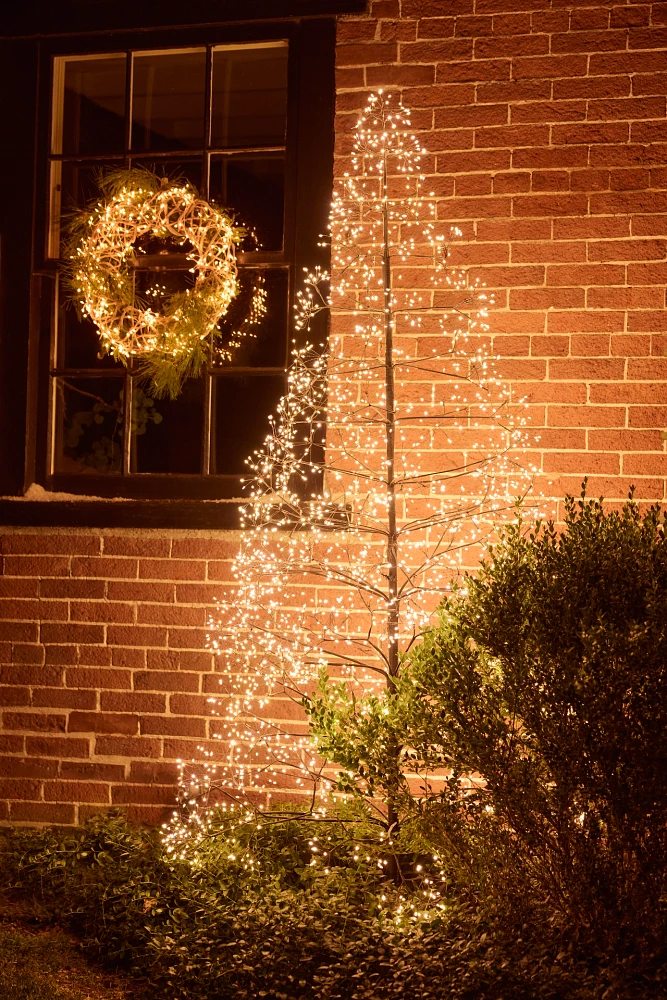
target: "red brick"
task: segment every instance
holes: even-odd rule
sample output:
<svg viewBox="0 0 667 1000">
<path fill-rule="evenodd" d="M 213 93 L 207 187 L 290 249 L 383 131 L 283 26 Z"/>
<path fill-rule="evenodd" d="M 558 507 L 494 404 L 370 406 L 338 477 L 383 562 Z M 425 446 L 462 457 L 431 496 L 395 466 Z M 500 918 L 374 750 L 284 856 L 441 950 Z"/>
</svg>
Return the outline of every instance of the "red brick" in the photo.
<svg viewBox="0 0 667 1000">
<path fill-rule="evenodd" d="M 26 741 L 26 752 L 30 755 L 51 757 L 74 758 L 88 758 L 90 754 L 89 741 L 85 739 L 73 738 L 69 736 L 57 737 L 45 737 L 27 736 Z"/>
<path fill-rule="evenodd" d="M 0 669 L 0 683 L 7 684 L 31 684 L 55 686 L 62 684 L 63 676 L 63 671 L 54 667 L 50 667 L 35 665 L 2 665 Z"/>
<path fill-rule="evenodd" d="M 39 580 L 40 596 L 49 598 L 65 598 L 98 600 L 104 598 L 105 584 L 104 580 L 93 580 L 62 578 L 52 578 Z"/>
<path fill-rule="evenodd" d="M 623 430 L 589 430 L 588 435 L 589 447 L 593 450 L 603 450 L 609 452 L 642 451 L 656 451 L 662 448 L 662 443 L 659 430 L 642 431 L 621 429 Z"/>
<path fill-rule="evenodd" d="M 11 802 L 10 807 L 10 818 L 12 822 L 43 823 L 69 825 L 73 824 L 75 820 L 75 810 L 73 805 L 69 804 L 44 803 L 40 802 Z"/>
<path fill-rule="evenodd" d="M 645 356 L 650 354 L 650 337 L 643 335 L 637 335 L 620 334 L 611 337 L 611 353 L 622 357 L 639 356 Z"/>
<path fill-rule="evenodd" d="M 517 79 L 526 78 L 569 78 L 587 75 L 588 65 L 588 58 L 584 55 L 566 56 L 555 55 L 546 56 L 519 58 L 513 59 L 512 70 L 513 77 Z"/>
<path fill-rule="evenodd" d="M 94 577 L 132 579 L 137 577 L 138 562 L 137 558 L 112 558 L 108 557 L 90 558 L 80 558 L 74 557 L 72 561 L 72 577 Z"/>
<path fill-rule="evenodd" d="M 125 765 L 94 762 L 68 761 L 63 761 L 60 766 L 60 775 L 64 780 L 77 781 L 119 781 L 125 778 Z"/>
<path fill-rule="evenodd" d="M 95 691 L 89 690 L 41 687 L 33 689 L 32 698 L 32 704 L 36 707 L 43 707 L 88 710 L 95 710 L 97 706 L 97 695 Z"/>
<path fill-rule="evenodd" d="M 368 43 L 351 44 L 338 46 L 336 52 L 336 66 L 346 66 L 393 63 L 398 59 L 398 49 L 395 44 L 379 43 L 372 42 Z"/>
<path fill-rule="evenodd" d="M 5 576 L 54 577 L 65 577 L 69 575 L 70 561 L 69 557 L 55 556 L 5 556 L 3 560 Z"/>
<path fill-rule="evenodd" d="M 609 355 L 610 351 L 610 347 L 611 337 L 604 334 L 573 334 L 570 339 L 571 343 L 571 355 L 578 357 L 604 357 Z"/>
<path fill-rule="evenodd" d="M 590 76 L 585 78 L 579 77 L 572 79 L 560 79 L 553 82 L 553 97 L 556 101 L 579 98 L 600 99 L 629 96 L 633 81 L 627 76 Z"/>
<path fill-rule="evenodd" d="M 151 559 L 141 559 L 139 565 L 139 576 L 143 579 L 161 579 L 177 581 L 205 580 L 206 566 L 205 561 L 171 559 L 167 560 Z"/>
<path fill-rule="evenodd" d="M 111 662 L 113 666 L 126 667 L 130 669 L 145 669 L 146 665 L 146 650 L 141 648 L 133 647 L 118 647 L 116 646 L 111 649 Z"/>
<path fill-rule="evenodd" d="M 37 732 L 59 732 L 64 733 L 66 729 L 66 715 L 51 715 L 26 712 L 15 713 L 3 712 L 3 725 L 6 730 L 21 730 Z"/>
<path fill-rule="evenodd" d="M 24 752 L 24 736 L 11 734 L 0 734 L 0 753 L 5 754 L 15 754 Z"/>
<path fill-rule="evenodd" d="M 30 704 L 30 690 L 26 687 L 6 687 L 4 686 L 0 688 L 0 706 L 10 707 L 11 706 L 24 706 Z"/>
<path fill-rule="evenodd" d="M 69 715 L 68 724 L 68 732 L 83 732 L 113 734 L 138 735 L 138 717 L 130 715 L 93 712 L 86 713 L 80 712 L 73 712 Z"/>
<path fill-rule="evenodd" d="M 43 779 L 56 776 L 60 765 L 58 761 L 39 758 L 0 757 L 0 774 L 7 777 Z"/>
<path fill-rule="evenodd" d="M 139 605 L 137 613 L 137 622 L 144 623 L 169 625 L 194 626 L 203 627 L 206 623 L 207 612 L 205 608 L 199 607 L 190 607 L 150 604 L 145 606 Z"/>
<path fill-rule="evenodd" d="M 211 652 L 205 651 L 180 650 L 178 656 L 178 665 L 180 670 L 190 671 L 209 672 L 213 669 L 214 656 Z"/>
<path fill-rule="evenodd" d="M 46 781 L 44 785 L 44 797 L 45 801 L 62 802 L 91 802 L 108 804 L 110 800 L 110 792 L 109 785 L 98 782 L 66 781 Z"/>
<path fill-rule="evenodd" d="M 23 664 L 36 664 L 40 665 L 45 662 L 51 662 L 47 655 L 47 651 L 43 645 L 31 643 L 27 644 L 16 642 L 12 645 L 11 658 L 12 663 Z"/>
<path fill-rule="evenodd" d="M 134 685 L 136 690 L 166 692 L 199 692 L 199 679 L 196 674 L 184 672 L 166 672 L 157 670 L 134 674 Z"/>
<path fill-rule="evenodd" d="M 158 739 L 142 737 L 129 737 L 97 736 L 95 746 L 95 756 L 102 756 L 126 758 L 140 757 L 151 758 L 159 758 L 161 753 L 161 741 Z"/>
<path fill-rule="evenodd" d="M 143 581 L 137 582 L 126 581 L 120 582 L 109 581 L 107 585 L 107 598 L 112 601 L 154 602 L 165 603 L 174 602 L 174 584 L 169 582 L 161 583 Z"/>
<path fill-rule="evenodd" d="M 620 459 L 618 455 L 594 454 L 590 452 L 567 452 L 563 453 L 549 452 L 544 454 L 543 465 L 543 471 L 547 473 L 575 473 L 581 475 L 618 475 L 620 471 Z"/>
<path fill-rule="evenodd" d="M 156 628 L 144 626 L 109 625 L 108 630 L 108 640 L 109 644 L 125 646 L 151 646 L 156 647 L 165 646 L 167 642 L 167 630 L 163 628 Z"/>
<path fill-rule="evenodd" d="M 620 30 L 601 29 L 603 30 L 558 33 L 551 36 L 551 52 L 556 53 L 578 53 L 585 52 L 596 53 L 604 51 L 612 51 L 626 48 L 626 31 Z"/>
<path fill-rule="evenodd" d="M 544 356 L 548 357 L 557 356 L 566 356 L 569 352 L 569 346 L 570 338 L 567 336 L 535 336 L 531 338 L 531 354 L 534 356 Z"/>
<path fill-rule="evenodd" d="M 588 358 L 579 360 L 572 358 L 567 359 L 554 359 L 549 361 L 549 379 L 579 380 L 584 381 L 621 380 L 624 374 L 624 361 L 620 359 L 598 359 Z"/>
<path fill-rule="evenodd" d="M 176 789 L 173 785 L 165 786 L 143 785 L 127 785 L 113 786 L 111 790 L 111 799 L 114 804 L 154 803 L 175 806 L 176 802 Z"/>
<path fill-rule="evenodd" d="M 73 601 L 70 605 L 70 617 L 72 621 L 81 622 L 116 623 L 128 623 L 134 621 L 135 613 L 134 605 L 117 602 L 93 601 Z"/>
<path fill-rule="evenodd" d="M 146 665 L 147 669 L 152 670 L 167 671 L 178 670 L 180 666 L 180 658 L 181 654 L 177 651 L 162 649 L 148 649 L 146 652 Z"/>
<path fill-rule="evenodd" d="M 548 412 L 548 424 L 553 427 L 622 427 L 625 423 L 625 408 L 616 406 L 550 406 Z"/>
<path fill-rule="evenodd" d="M 173 763 L 153 762 L 143 761 L 131 761 L 130 770 L 129 781 L 154 784 L 168 784 L 175 786 L 178 775 L 178 767 Z"/>
<path fill-rule="evenodd" d="M 221 591 L 220 584 L 178 584 L 176 587 L 176 602 L 183 604 L 197 604 L 212 605 L 217 598 L 221 597 Z"/>
<path fill-rule="evenodd" d="M 107 646 L 96 645 L 90 646 L 81 644 L 78 648 L 78 664 L 84 666 L 96 666 L 105 667 L 111 665 L 111 649 Z"/>
<path fill-rule="evenodd" d="M 170 712 L 179 715 L 187 715 L 210 716 L 213 712 L 213 708 L 209 700 L 210 696 L 206 695 L 180 694 L 171 694 L 169 700 Z"/>
<path fill-rule="evenodd" d="M 73 667 L 66 670 L 66 683 L 68 688 L 99 688 L 123 690 L 131 689 L 132 676 L 129 670 L 99 668 L 91 667 Z"/>
<path fill-rule="evenodd" d="M 206 736 L 206 721 L 202 719 L 168 716 L 143 716 L 140 721 L 142 735 L 157 735 L 202 738 Z"/>
<path fill-rule="evenodd" d="M 56 533 L 49 529 L 23 534 L 8 533 L 2 536 L 2 554 L 33 555 L 43 556 L 49 554 L 62 555 L 95 555 L 100 553 L 100 538 L 88 533 L 69 533 L 63 529 L 59 529 Z"/>
<path fill-rule="evenodd" d="M 107 712 L 164 713 L 166 709 L 166 695 L 140 692 L 102 692 L 100 702 L 101 710 Z"/>
<path fill-rule="evenodd" d="M 110 536 L 105 535 L 103 539 L 103 552 L 105 557 L 113 556 L 132 557 L 169 557 L 171 550 L 171 542 L 169 538 L 150 537 L 145 535 L 141 538 L 128 535 Z"/>
<path fill-rule="evenodd" d="M 6 622 L 0 622 L 0 641 L 4 641 L 33 643 L 37 641 L 38 637 L 38 627 L 36 623 Z"/>
<path fill-rule="evenodd" d="M 621 266 L 598 264 L 572 265 L 554 265 L 547 268 L 547 285 L 565 286 L 578 285 L 582 286 L 595 285 L 602 286 L 623 284 L 625 280 L 625 269 Z"/>
<path fill-rule="evenodd" d="M 22 800 L 38 800 L 41 796 L 41 782 L 24 778 L 4 778 L 0 780 L 0 797 L 4 798 Z"/>
<path fill-rule="evenodd" d="M 5 598 L 37 598 L 39 595 L 39 581 L 34 579 L 24 578 L 0 577 L 0 597 Z"/>
<path fill-rule="evenodd" d="M 99 625 L 59 624 L 42 623 L 40 627 L 40 640 L 45 643 L 87 643 L 93 643 L 100 644 L 104 642 L 104 627 Z"/>
<path fill-rule="evenodd" d="M 169 633 L 168 646 L 173 649 L 182 649 L 204 650 L 208 645 L 208 631 L 193 628 L 170 628 Z"/>
<path fill-rule="evenodd" d="M 518 195 L 513 198 L 513 211 L 516 216 L 560 216 L 585 214 L 588 206 L 586 196 L 578 193 L 572 194 L 540 195 Z"/>
<path fill-rule="evenodd" d="M 74 664 L 78 662 L 78 648 L 73 645 L 51 645 L 43 647 L 45 656 L 45 664 L 66 665 Z"/>
<path fill-rule="evenodd" d="M 555 333 L 612 332 L 623 331 L 625 324 L 625 313 L 610 311 L 578 311 L 570 310 L 566 312 L 551 311 L 547 318 L 547 328 L 549 333 Z"/>
</svg>

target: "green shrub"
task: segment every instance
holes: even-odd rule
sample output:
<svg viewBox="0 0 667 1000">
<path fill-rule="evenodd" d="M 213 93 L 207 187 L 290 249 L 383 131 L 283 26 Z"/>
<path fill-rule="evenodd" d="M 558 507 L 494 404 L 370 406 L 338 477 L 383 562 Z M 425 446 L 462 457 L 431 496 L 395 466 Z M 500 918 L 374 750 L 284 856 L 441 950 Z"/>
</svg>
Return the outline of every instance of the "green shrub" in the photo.
<svg viewBox="0 0 667 1000">
<path fill-rule="evenodd" d="M 619 512 L 605 513 L 600 503 L 567 498 L 565 530 L 559 534 L 551 523 L 526 536 L 519 524 L 509 528 L 476 577 L 467 579 L 464 589 L 444 604 L 441 625 L 413 654 L 401 690 L 402 739 L 419 767 L 449 767 L 451 776 L 442 795 L 427 797 L 417 808 L 433 842 L 449 845 L 449 858 L 463 880 L 485 899 L 508 899 L 510 912 L 528 901 L 553 916 L 554 935 L 604 968 L 614 968 L 612 983 L 650 982 L 660 995 L 667 995 L 667 976 L 658 988 L 667 958 L 667 545 L 664 514 L 656 507 L 642 515 L 632 501 Z"/>
</svg>

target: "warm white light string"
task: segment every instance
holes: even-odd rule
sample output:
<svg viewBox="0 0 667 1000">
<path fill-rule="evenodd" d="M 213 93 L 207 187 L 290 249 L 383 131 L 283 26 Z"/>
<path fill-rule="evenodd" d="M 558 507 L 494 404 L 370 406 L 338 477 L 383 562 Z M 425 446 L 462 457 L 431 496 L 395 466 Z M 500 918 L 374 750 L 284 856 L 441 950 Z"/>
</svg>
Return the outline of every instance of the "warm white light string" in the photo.
<svg viewBox="0 0 667 1000">
<path fill-rule="evenodd" d="M 96 325 L 103 349 L 121 360 L 155 354 L 178 359 L 191 353 L 198 343 L 217 333 L 217 325 L 228 309 L 239 288 L 235 246 L 245 234 L 226 211 L 202 199 L 190 184 L 161 181 L 148 171 L 125 171 L 125 183 L 114 183 L 115 174 L 106 179 L 112 191 L 77 219 L 77 237 L 68 262 L 69 284 L 83 311 Z M 166 298 L 160 311 L 149 303 L 150 293 L 140 297 L 135 290 L 135 266 L 142 249 L 136 247 L 144 237 L 154 237 L 187 247 L 186 259 L 194 279 L 192 287 Z M 235 330 L 228 345 L 217 348 L 222 358 L 228 359 L 243 333 L 251 329 L 265 311 L 265 289 L 258 285 L 251 307 L 251 314 L 240 332 Z"/>
<path fill-rule="evenodd" d="M 288 374 L 288 393 L 280 402 L 264 447 L 250 459 L 251 501 L 242 508 L 243 540 L 233 566 L 234 586 L 220 598 L 210 637 L 220 676 L 220 698 L 213 700 L 219 721 L 220 754 L 202 748 L 205 765 L 181 764 L 181 809 L 165 833 L 168 849 L 180 853 L 207 834 L 214 805 L 236 814 L 242 823 L 284 792 L 323 812 L 336 773 L 317 757 L 299 703 L 303 693 L 312 690 L 320 669 L 349 683 L 361 694 L 386 690 L 390 665 L 433 625 L 435 609 L 466 562 L 470 566 L 499 523 L 515 519 L 517 498 L 526 501 L 536 470 L 527 458 L 525 402 L 513 400 L 487 354 L 487 312 L 493 301 L 481 284 L 447 265 L 449 227 L 437 219 L 437 200 L 423 192 L 420 146 L 402 104 L 381 92 L 372 96 L 356 128 L 350 169 L 336 189 L 331 212 L 332 278 L 319 270 L 306 275 L 295 326 L 309 332 L 319 312 L 332 308 L 332 330 L 328 349 L 298 348 Z M 394 472 L 388 477 L 387 434 L 395 435 Z M 395 408 L 388 405 L 388 361 L 392 374 Z M 387 321 L 394 343 L 387 359 Z M 395 547 L 389 543 L 395 509 Z"/>
</svg>

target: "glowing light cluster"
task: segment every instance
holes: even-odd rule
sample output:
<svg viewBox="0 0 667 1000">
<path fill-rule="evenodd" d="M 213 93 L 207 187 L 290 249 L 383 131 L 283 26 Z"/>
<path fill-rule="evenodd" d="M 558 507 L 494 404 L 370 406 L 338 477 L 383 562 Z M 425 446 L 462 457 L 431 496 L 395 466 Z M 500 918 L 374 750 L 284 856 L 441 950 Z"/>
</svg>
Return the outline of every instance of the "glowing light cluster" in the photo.
<svg viewBox="0 0 667 1000">
<path fill-rule="evenodd" d="M 103 349 L 124 362 L 131 358 L 159 357 L 164 362 L 185 360 L 195 355 L 207 338 L 215 339 L 220 333 L 217 327 L 239 290 L 236 247 L 245 234 L 226 211 L 202 199 L 187 182 L 173 183 L 142 170 L 114 172 L 100 182 L 106 197 L 73 218 L 67 272 L 70 288 L 84 315 L 91 318 L 99 333 Z M 187 248 L 185 259 L 194 278 L 192 286 L 168 296 L 160 287 L 138 294 L 135 281 L 138 258 L 145 252 L 140 244 L 148 238 L 167 241 Z M 250 332 L 266 311 L 263 281 L 255 284 L 248 316 L 225 345 L 217 345 L 217 353 L 227 361 L 243 335 Z M 161 299 L 159 309 L 151 299 Z"/>
<path fill-rule="evenodd" d="M 249 459 L 251 498 L 241 509 L 243 539 L 233 565 L 234 585 L 219 601 L 209 641 L 218 658 L 220 696 L 214 699 L 221 753 L 210 747 L 203 750 L 205 765 L 181 765 L 181 812 L 167 835 L 172 848 L 205 834 L 212 806 L 220 802 L 245 810 L 249 801 L 263 808 L 278 794 L 301 794 L 305 813 L 316 805 L 323 812 L 337 773 L 315 753 L 299 703 L 323 670 L 361 695 L 390 691 L 404 655 L 433 626 L 435 610 L 465 564 L 471 565 L 500 522 L 515 519 L 518 501 L 526 504 L 535 471 L 527 458 L 525 401 L 515 399 L 494 369 L 486 320 L 493 299 L 466 271 L 449 266 L 451 227 L 438 219 L 438 199 L 425 193 L 420 164 L 424 151 L 412 131 L 407 110 L 382 92 L 372 96 L 356 128 L 350 171 L 336 188 L 331 213 L 332 274 L 307 272 L 294 325 L 312 341 L 321 311 L 331 310 L 329 347 L 299 346 L 288 373 L 288 393 L 280 402 L 264 447 Z M 377 805 L 391 831 L 391 806 Z"/>
</svg>

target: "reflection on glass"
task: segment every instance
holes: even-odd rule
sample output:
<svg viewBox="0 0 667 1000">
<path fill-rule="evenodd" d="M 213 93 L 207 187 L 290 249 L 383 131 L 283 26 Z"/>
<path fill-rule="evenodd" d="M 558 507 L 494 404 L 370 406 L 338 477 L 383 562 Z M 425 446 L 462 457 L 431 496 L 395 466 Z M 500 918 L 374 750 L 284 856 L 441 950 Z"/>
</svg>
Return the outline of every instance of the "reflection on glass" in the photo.
<svg viewBox="0 0 667 1000">
<path fill-rule="evenodd" d="M 61 251 L 60 240 L 68 215 L 74 209 L 80 207 L 100 196 L 99 179 L 105 172 L 119 167 L 123 162 L 91 163 L 79 163 L 63 161 L 54 161 L 51 165 L 51 222 L 49 240 L 49 256 L 58 257 Z"/>
<path fill-rule="evenodd" d="M 285 167 L 284 156 L 280 154 L 259 156 L 215 156 L 211 157 L 210 182 L 210 197 L 237 214 L 239 223 L 254 232 L 261 249 L 270 251 L 281 250 L 283 245 L 284 192 Z M 241 249 L 250 251 L 256 248 L 254 241 L 248 238 Z"/>
<path fill-rule="evenodd" d="M 205 77 L 206 55 L 204 50 L 185 50 L 178 52 L 135 54 L 133 68 L 132 121 L 132 149 L 164 151 L 202 147 L 204 143 L 205 107 Z"/>
<path fill-rule="evenodd" d="M 202 163 L 200 157 L 196 159 L 168 159 L 148 160 L 141 158 L 132 158 L 131 168 L 144 168 L 160 177 L 165 177 L 172 183 L 177 183 L 184 180 L 190 182 L 198 191 L 202 191 Z"/>
<path fill-rule="evenodd" d="M 245 460 L 255 450 L 261 447 L 270 429 L 268 418 L 271 413 L 275 413 L 278 402 L 285 392 L 286 384 L 285 376 L 281 374 L 272 375 L 220 376 L 214 379 L 214 438 L 212 452 L 212 471 L 218 474 L 243 474 L 249 472 Z"/>
<path fill-rule="evenodd" d="M 266 313 L 252 330 L 252 335 L 243 338 L 239 347 L 234 350 L 230 365 L 237 367 L 285 367 L 287 351 L 288 315 L 288 271 L 282 268 L 241 268 L 239 272 L 239 292 L 231 304 L 226 315 L 218 325 L 222 333 L 221 346 L 227 346 L 233 332 L 241 328 L 244 319 L 248 314 L 255 289 L 259 280 L 265 292 Z"/>
<path fill-rule="evenodd" d="M 178 248 L 182 251 L 179 256 L 173 255 L 170 246 L 164 257 L 165 266 L 160 268 L 153 266 L 147 268 L 137 267 L 135 274 L 135 290 L 137 301 L 158 313 L 166 311 L 171 296 L 184 292 L 194 284 L 194 276 L 189 269 L 185 254 L 187 248 Z M 153 265 L 157 258 L 166 251 L 160 250 L 156 251 L 160 244 L 156 239 L 145 244 L 147 256 L 139 260 L 140 264 L 147 260 Z M 169 267 L 168 263 L 176 266 Z"/>
<path fill-rule="evenodd" d="M 90 318 L 79 318 L 76 310 L 72 303 L 66 300 L 61 301 L 58 318 L 58 341 L 57 366 L 63 368 L 121 368 L 121 363 L 102 351 L 97 329 Z"/>
<path fill-rule="evenodd" d="M 212 112 L 212 145 L 225 148 L 279 146 L 284 144 L 287 101 L 287 62 L 288 48 L 286 42 L 215 49 L 213 53 Z"/>
<path fill-rule="evenodd" d="M 132 444 L 131 468 L 133 472 L 144 473 L 200 474 L 204 411 L 204 379 L 189 379 L 184 384 L 182 394 L 175 400 L 165 399 L 153 400 L 136 384 L 133 391 Z"/>
<path fill-rule="evenodd" d="M 63 87 L 62 121 L 54 121 L 53 140 L 53 152 L 58 153 L 84 155 L 124 152 L 126 59 L 125 54 L 101 57 L 55 60 L 55 92 L 58 97 L 59 87 Z"/>
<path fill-rule="evenodd" d="M 124 380 L 120 378 L 106 378 L 70 378 L 56 380 L 57 403 L 57 443 L 55 463 L 55 472 L 65 474 L 110 474 L 122 472 L 123 434 L 123 412 Z"/>
</svg>

